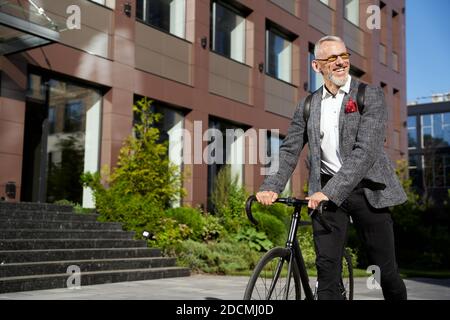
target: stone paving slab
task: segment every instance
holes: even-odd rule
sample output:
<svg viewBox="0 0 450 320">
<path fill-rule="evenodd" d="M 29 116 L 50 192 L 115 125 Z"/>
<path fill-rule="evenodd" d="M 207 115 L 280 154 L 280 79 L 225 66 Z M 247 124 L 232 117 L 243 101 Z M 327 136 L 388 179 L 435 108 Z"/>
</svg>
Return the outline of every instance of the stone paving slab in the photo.
<svg viewBox="0 0 450 320">
<path fill-rule="evenodd" d="M 152 280 L 85 286 L 78 289 L 56 289 L 0 294 L 0 300 L 206 300 L 241 300 L 249 277 L 237 276 L 200 275 L 196 274 L 189 277 L 169 278 Z M 411 278 L 404 281 L 408 291 L 408 298 L 412 300 L 450 300 L 450 279 Z M 381 290 L 371 290 L 367 288 L 366 282 L 367 278 L 355 278 L 355 300 L 383 300 Z M 316 282 L 313 277 L 310 282 Z"/>
</svg>

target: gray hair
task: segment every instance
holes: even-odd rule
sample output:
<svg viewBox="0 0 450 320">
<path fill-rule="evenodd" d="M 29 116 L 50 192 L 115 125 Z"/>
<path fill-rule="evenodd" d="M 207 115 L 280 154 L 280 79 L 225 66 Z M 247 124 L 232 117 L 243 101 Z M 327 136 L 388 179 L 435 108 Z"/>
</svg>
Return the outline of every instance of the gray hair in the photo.
<svg viewBox="0 0 450 320">
<path fill-rule="evenodd" d="M 324 42 L 329 41 L 340 42 L 344 43 L 344 41 L 340 38 L 336 36 L 328 35 L 329 36 L 325 36 L 320 39 L 315 43 L 314 52 L 314 56 L 317 58 L 320 47 L 320 45 Z"/>
</svg>

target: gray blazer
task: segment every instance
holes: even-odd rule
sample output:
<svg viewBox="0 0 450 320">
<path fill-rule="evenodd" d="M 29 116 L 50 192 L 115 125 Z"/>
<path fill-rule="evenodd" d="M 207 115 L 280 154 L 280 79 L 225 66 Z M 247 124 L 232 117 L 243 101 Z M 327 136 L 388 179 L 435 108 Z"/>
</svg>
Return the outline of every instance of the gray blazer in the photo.
<svg viewBox="0 0 450 320">
<path fill-rule="evenodd" d="M 339 125 L 339 144 L 343 165 L 322 189 L 320 181 L 321 152 L 320 147 L 320 120 L 322 93 L 323 87 L 314 93 L 311 101 L 310 114 L 306 129 L 303 114 L 303 109 L 305 98 L 300 102 L 295 112 L 286 136 L 280 147 L 279 171 L 272 175 L 268 175 L 261 186 L 259 191 L 274 191 L 280 195 L 297 164 L 300 153 L 307 142 L 309 146 L 309 161 L 310 165 L 308 194 L 311 195 L 316 192 L 321 191 L 339 207 L 361 181 L 369 182 L 364 188 L 364 192 L 369 203 L 376 208 L 382 208 L 397 205 L 405 202 L 407 197 L 396 175 L 392 164 L 384 150 L 385 129 L 387 118 L 387 108 L 382 88 L 368 85 L 365 92 L 365 104 L 363 112 L 344 113 L 345 107 L 350 97 L 356 102 L 357 89 L 360 82 L 352 77 L 350 92 L 344 97 L 340 112 Z"/>
</svg>

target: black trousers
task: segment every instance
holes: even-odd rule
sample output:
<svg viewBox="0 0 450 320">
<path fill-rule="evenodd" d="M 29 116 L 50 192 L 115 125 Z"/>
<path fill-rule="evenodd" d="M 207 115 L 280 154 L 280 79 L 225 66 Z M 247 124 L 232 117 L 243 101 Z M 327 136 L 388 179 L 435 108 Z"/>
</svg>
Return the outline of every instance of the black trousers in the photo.
<svg viewBox="0 0 450 320">
<path fill-rule="evenodd" d="M 339 208 L 331 203 L 324 207 L 323 216 L 332 228 L 332 232 L 327 232 L 317 219 L 313 219 L 313 230 L 316 255 L 316 264 L 318 275 L 318 299 L 342 299 L 338 286 L 341 277 L 342 257 L 347 238 L 347 234 L 350 216 L 366 249 L 370 265 L 375 265 L 380 268 L 381 286 L 384 298 L 388 300 L 403 300 L 407 298 L 406 288 L 403 281 L 399 275 L 395 255 L 393 224 L 389 208 L 377 209 L 371 206 L 366 198 L 362 187 L 358 186 Z M 330 176 L 322 176 L 322 187 L 326 184 Z"/>
</svg>

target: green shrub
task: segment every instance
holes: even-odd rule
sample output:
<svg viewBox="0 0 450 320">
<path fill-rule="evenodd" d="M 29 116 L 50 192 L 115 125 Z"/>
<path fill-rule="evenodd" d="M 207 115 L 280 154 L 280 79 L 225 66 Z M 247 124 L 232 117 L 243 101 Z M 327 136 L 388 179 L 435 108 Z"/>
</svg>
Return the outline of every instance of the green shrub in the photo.
<svg viewBox="0 0 450 320">
<path fill-rule="evenodd" d="M 79 214 L 87 213 L 91 213 L 95 212 L 95 210 L 90 208 L 84 208 L 79 204 L 69 200 L 63 199 L 53 202 L 55 203 L 53 204 L 61 205 L 72 206 L 75 213 L 81 213 Z"/>
<path fill-rule="evenodd" d="M 230 165 L 224 165 L 219 172 L 217 176 L 213 191 L 211 195 L 211 200 L 214 213 L 220 220 L 225 229 L 231 233 L 236 233 L 243 224 L 248 223 L 245 214 L 245 202 L 247 198 L 247 194 L 244 188 L 239 186 L 237 181 L 237 177 L 231 177 L 231 169 Z"/>
<path fill-rule="evenodd" d="M 167 144 L 159 144 L 159 131 L 154 126 L 155 121 L 159 120 L 159 116 L 150 112 L 150 101 L 145 97 L 132 108 L 139 116 L 140 121 L 134 125 L 134 134 L 127 138 L 120 151 L 117 166 L 110 175 L 108 167 L 100 173 L 87 173 L 82 176 L 83 185 L 89 187 L 93 190 L 97 211 L 100 215 L 100 219 L 104 221 L 114 221 L 123 223 L 126 230 L 134 230 L 139 238 L 143 230 L 159 232 L 164 229 L 161 222 L 164 217 L 164 209 L 168 207 L 171 201 L 183 194 L 181 177 L 176 167 L 168 161 Z M 178 228 L 171 224 L 167 228 Z M 161 234 L 158 239 L 165 239 Z M 161 240 L 165 246 L 167 241 Z"/>
<path fill-rule="evenodd" d="M 170 252 L 173 247 L 192 237 L 193 231 L 189 226 L 185 224 L 181 224 L 174 219 L 170 218 L 160 218 L 152 231 L 153 235 L 152 239 L 147 240 L 150 247 L 157 247 L 162 249 L 164 253 Z"/>
<path fill-rule="evenodd" d="M 176 208 L 171 208 L 165 211 L 165 216 L 175 219 L 178 223 L 187 225 L 188 227 L 192 229 L 193 233 L 193 239 L 198 240 L 202 239 L 201 235 L 206 222 L 200 211 L 194 208 L 188 207 L 180 207 Z"/>
<path fill-rule="evenodd" d="M 274 216 L 263 212 L 253 212 L 254 217 L 258 221 L 257 230 L 262 231 L 267 235 L 268 239 L 272 242 L 277 246 L 281 246 L 285 244 L 287 236 L 288 231 L 285 224 Z"/>
<path fill-rule="evenodd" d="M 438 206 L 429 200 L 425 194 L 419 195 L 412 187 L 412 181 L 408 176 L 408 165 L 406 161 L 402 160 L 397 162 L 397 168 L 396 173 L 407 195 L 407 201 L 403 204 L 391 208 L 392 216 L 394 223 L 394 231 L 396 243 L 396 254 L 398 263 L 401 268 L 423 268 L 436 270 L 449 268 L 448 248 L 450 244 L 449 228 L 444 221 L 439 221 L 435 220 L 439 213 L 443 212 L 447 218 L 449 210 L 445 211 L 445 202 L 442 206 Z M 361 246 L 355 248 L 360 252 L 358 259 L 360 265 L 367 265 L 366 253 Z"/>
<path fill-rule="evenodd" d="M 258 232 L 253 226 L 248 228 L 243 228 L 236 234 L 234 238 L 239 242 L 245 243 L 252 249 L 256 251 L 267 251 L 274 247 L 273 242 L 268 239 L 267 235 L 263 232 Z"/>
<path fill-rule="evenodd" d="M 261 255 L 248 247 L 246 244 L 237 242 L 232 240 L 216 241 L 211 241 L 207 243 L 202 243 L 188 240 L 181 243 L 173 249 L 172 254 L 178 257 L 179 265 L 188 267 L 195 272 L 201 272 L 232 275 L 243 273 L 248 273 L 253 270 Z"/>
<path fill-rule="evenodd" d="M 286 229 L 288 229 L 290 225 L 290 221 L 293 210 L 294 210 L 293 207 L 289 207 L 283 204 L 279 203 L 275 203 L 269 206 L 262 205 L 258 202 L 254 202 L 252 206 L 252 212 L 256 212 L 263 213 L 274 216 L 276 218 L 282 222 L 286 227 Z"/>
<path fill-rule="evenodd" d="M 203 241 L 209 241 L 218 239 L 227 235 L 226 231 L 222 225 L 221 224 L 219 218 L 216 217 L 212 215 L 209 214 L 204 216 L 204 224 L 202 230 L 201 237 Z"/>
<path fill-rule="evenodd" d="M 309 269 L 315 268 L 315 262 L 316 256 L 314 246 L 312 231 L 311 227 L 299 227 L 297 234 L 299 243 L 305 263 L 306 268 Z"/>
</svg>

